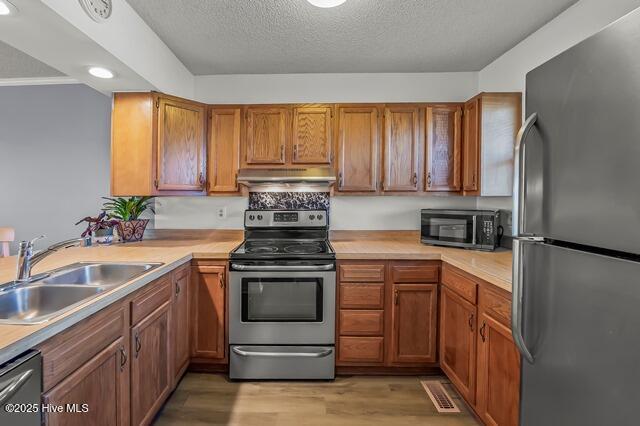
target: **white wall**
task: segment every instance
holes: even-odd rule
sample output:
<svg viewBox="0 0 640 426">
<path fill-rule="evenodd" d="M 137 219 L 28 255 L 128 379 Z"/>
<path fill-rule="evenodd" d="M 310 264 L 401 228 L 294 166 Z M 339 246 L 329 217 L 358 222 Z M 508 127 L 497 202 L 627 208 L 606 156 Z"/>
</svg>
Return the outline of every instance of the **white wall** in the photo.
<svg viewBox="0 0 640 426">
<path fill-rule="evenodd" d="M 85 85 L 52 85 L 44 86 L 0 87 L 0 227 L 5 226 L 16 228 L 16 240 L 29 239 L 45 233 L 48 238 L 40 242 L 38 247 L 43 247 L 62 240 L 79 236 L 84 228 L 73 224 L 79 219 L 88 215 L 96 216 L 101 205 L 101 197 L 109 194 L 110 151 L 110 125 L 111 99 Z M 15 254 L 15 244 L 11 249 Z"/>
<path fill-rule="evenodd" d="M 348 74 L 300 74 L 195 76 L 195 98 L 201 102 L 226 104 L 241 103 L 295 103 L 318 102 L 413 102 L 465 101 L 477 93 L 477 72 L 467 73 L 426 73 Z"/>
</svg>

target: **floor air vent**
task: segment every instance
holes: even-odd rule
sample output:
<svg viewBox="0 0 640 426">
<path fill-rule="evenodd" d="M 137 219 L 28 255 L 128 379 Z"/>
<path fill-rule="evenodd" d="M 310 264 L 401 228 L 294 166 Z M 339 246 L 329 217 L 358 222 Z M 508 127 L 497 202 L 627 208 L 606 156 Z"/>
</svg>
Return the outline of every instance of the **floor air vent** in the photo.
<svg viewBox="0 0 640 426">
<path fill-rule="evenodd" d="M 439 413 L 456 413 L 460 412 L 459 408 L 455 404 L 450 396 L 439 381 L 421 381 L 421 383 Z"/>
</svg>

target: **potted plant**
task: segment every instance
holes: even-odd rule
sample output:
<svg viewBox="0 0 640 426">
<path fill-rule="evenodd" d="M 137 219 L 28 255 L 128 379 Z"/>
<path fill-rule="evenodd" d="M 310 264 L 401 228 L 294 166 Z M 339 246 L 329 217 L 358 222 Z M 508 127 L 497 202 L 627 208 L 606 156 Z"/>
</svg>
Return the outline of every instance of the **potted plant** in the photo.
<svg viewBox="0 0 640 426">
<path fill-rule="evenodd" d="M 147 209 L 153 211 L 151 204 L 153 197 L 145 196 L 134 196 L 127 198 L 113 198 L 103 197 L 106 201 L 103 205 L 103 211 L 107 214 L 109 218 L 118 219 L 117 227 L 118 233 L 123 242 L 138 241 L 142 240 L 145 229 L 150 219 L 140 219 L 140 217 Z"/>
<path fill-rule="evenodd" d="M 92 236 L 95 242 L 99 244 L 111 244 L 113 237 L 113 229 L 118 223 L 118 221 L 107 217 L 107 213 L 103 211 L 96 217 L 87 216 L 79 221 L 74 225 L 78 225 L 83 222 L 87 222 L 87 228 L 81 233 L 81 237 Z"/>
</svg>

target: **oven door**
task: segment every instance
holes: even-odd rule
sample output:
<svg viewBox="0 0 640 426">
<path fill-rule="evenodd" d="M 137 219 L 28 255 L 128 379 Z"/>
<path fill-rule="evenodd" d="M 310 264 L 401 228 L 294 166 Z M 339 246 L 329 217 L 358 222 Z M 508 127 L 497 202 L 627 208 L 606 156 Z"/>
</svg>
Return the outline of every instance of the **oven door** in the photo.
<svg viewBox="0 0 640 426">
<path fill-rule="evenodd" d="M 229 344 L 276 345 L 298 344 L 313 345 L 326 345 L 335 343 L 335 294 L 336 280 L 335 271 L 277 271 L 273 270 L 255 271 L 237 271 L 232 268 L 230 275 L 229 298 Z"/>
<path fill-rule="evenodd" d="M 449 246 L 473 248 L 477 246 L 477 215 L 464 213 L 429 213 L 423 212 L 421 216 L 421 240 L 423 243 Z"/>
</svg>

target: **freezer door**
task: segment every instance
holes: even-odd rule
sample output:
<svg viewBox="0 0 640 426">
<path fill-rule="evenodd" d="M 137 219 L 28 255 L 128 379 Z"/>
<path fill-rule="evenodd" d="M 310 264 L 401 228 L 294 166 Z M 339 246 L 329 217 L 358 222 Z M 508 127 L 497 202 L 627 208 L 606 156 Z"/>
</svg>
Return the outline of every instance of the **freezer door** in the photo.
<svg viewBox="0 0 640 426">
<path fill-rule="evenodd" d="M 524 192 L 526 213 L 520 230 L 522 234 L 531 234 L 553 239 L 638 254 L 640 249 L 640 97 L 640 9 L 532 71 L 526 77 L 526 116 L 537 113 L 537 120 L 526 140 L 526 183 Z"/>
<path fill-rule="evenodd" d="M 640 396 L 640 370 L 638 363 L 640 356 L 640 263 L 539 243 L 526 243 L 522 246 L 523 308 L 523 341 L 533 357 L 532 364 L 522 357 L 520 419 L 523 426 L 556 425 L 637 425 Z"/>
</svg>

